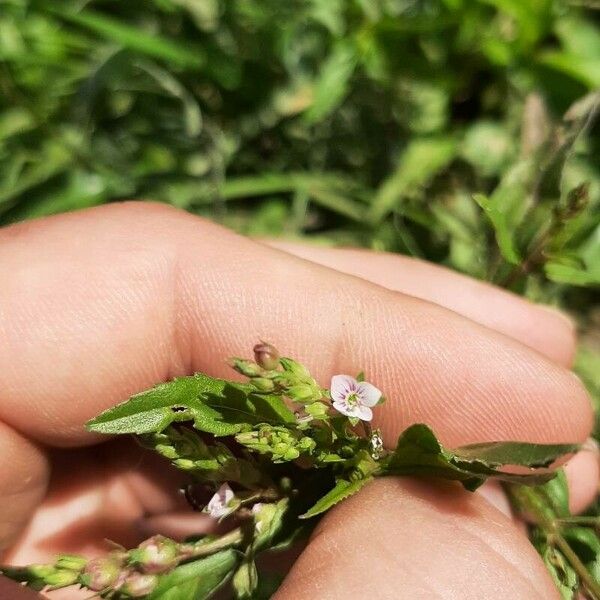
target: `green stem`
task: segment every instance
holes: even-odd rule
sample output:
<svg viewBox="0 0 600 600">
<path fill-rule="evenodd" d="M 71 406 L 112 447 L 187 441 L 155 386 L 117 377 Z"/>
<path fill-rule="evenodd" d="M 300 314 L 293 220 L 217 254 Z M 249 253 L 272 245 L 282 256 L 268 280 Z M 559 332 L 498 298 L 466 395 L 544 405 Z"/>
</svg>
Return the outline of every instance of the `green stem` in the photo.
<svg viewBox="0 0 600 600">
<path fill-rule="evenodd" d="M 559 526 L 560 520 L 555 517 L 551 508 L 546 505 L 534 488 L 510 484 L 507 488 L 511 497 L 519 509 L 533 518 L 537 526 L 542 529 L 549 543 L 559 548 L 577 574 L 580 580 L 593 600 L 600 600 L 600 583 L 596 581 L 592 575 L 562 535 Z"/>
<path fill-rule="evenodd" d="M 575 517 L 558 518 L 555 520 L 557 523 L 569 525 L 586 525 L 594 527 L 594 526 L 599 527 L 600 525 L 600 517 L 596 516 L 593 517 L 589 516 L 573 516 Z"/>
<path fill-rule="evenodd" d="M 241 528 L 237 528 L 209 542 L 201 541 L 191 544 L 181 544 L 182 553 L 186 556 L 186 559 L 193 558 L 198 558 L 216 553 L 216 552 L 230 547 L 239 545 L 243 539 L 243 533 Z"/>
</svg>

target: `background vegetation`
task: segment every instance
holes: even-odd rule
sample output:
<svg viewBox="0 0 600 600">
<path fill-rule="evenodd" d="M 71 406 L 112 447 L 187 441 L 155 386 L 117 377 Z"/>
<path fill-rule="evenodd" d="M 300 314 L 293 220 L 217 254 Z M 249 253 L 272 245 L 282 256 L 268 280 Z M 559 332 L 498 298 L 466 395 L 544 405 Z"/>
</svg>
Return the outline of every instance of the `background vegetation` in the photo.
<svg viewBox="0 0 600 600">
<path fill-rule="evenodd" d="M 578 319 L 583 334 L 577 368 L 598 400 L 600 393 L 600 127 L 593 127 L 600 83 L 600 4 L 595 0 L 291 0 L 96 0 L 88 1 L 0 0 L 0 224 L 131 197 L 153 198 L 185 208 L 250 234 L 307 238 L 323 243 L 350 244 L 415 255 L 500 284 L 535 300 L 561 305 Z"/>
</svg>

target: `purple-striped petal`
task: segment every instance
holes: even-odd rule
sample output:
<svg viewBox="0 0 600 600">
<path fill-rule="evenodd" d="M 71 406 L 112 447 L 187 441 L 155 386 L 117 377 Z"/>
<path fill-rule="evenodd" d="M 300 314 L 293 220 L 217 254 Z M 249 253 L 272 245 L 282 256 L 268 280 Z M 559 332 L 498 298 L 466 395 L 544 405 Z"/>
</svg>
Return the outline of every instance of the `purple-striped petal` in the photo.
<svg viewBox="0 0 600 600">
<path fill-rule="evenodd" d="M 358 382 L 358 388 L 357 393 L 360 399 L 361 404 L 368 407 L 372 407 L 376 405 L 379 401 L 382 395 L 381 391 L 369 382 Z"/>
</svg>

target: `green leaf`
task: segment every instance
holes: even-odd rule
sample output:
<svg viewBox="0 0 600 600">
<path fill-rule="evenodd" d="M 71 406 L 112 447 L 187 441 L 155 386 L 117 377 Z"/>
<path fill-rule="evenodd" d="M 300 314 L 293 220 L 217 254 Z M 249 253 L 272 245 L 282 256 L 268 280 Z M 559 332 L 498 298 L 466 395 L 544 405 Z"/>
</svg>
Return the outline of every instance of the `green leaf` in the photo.
<svg viewBox="0 0 600 600">
<path fill-rule="evenodd" d="M 577 574 L 563 554 L 557 549 L 544 542 L 536 545 L 536 546 L 561 596 L 562 600 L 574 600 L 578 599 L 579 581 Z"/>
<path fill-rule="evenodd" d="M 197 401 L 202 390 L 209 393 L 218 394 L 223 392 L 226 382 L 214 379 L 199 374 L 192 377 L 182 377 L 135 395 L 127 401 L 107 410 L 97 417 L 88 422 L 87 427 L 90 431 L 109 434 L 122 433 L 132 433 L 139 434 L 160 431 L 178 418 L 177 413 L 179 409 L 195 409 L 202 412 L 202 405 Z M 185 415 L 189 419 L 189 413 L 185 411 Z"/>
<path fill-rule="evenodd" d="M 597 532 L 594 528 L 577 526 L 565 528 L 563 535 L 570 545 L 596 581 L 600 581 L 600 539 Z"/>
<path fill-rule="evenodd" d="M 247 426 L 262 422 L 289 424 L 295 423 L 295 416 L 280 397 L 259 394 L 249 385 L 235 384 L 201 374 L 197 374 L 193 376 L 178 378 L 170 382 L 161 384 L 149 390 L 136 395 L 125 402 L 110 409 L 88 422 L 87 426 L 90 431 L 108 434 L 118 434 L 131 433 L 140 434 L 163 431 L 171 422 L 182 421 L 194 421 L 194 425 L 197 429 L 219 436 L 233 435 Z"/>
<path fill-rule="evenodd" d="M 454 452 L 458 459 L 472 459 L 484 462 L 490 466 L 519 465 L 533 468 L 548 467 L 560 457 L 578 451 L 580 444 L 563 444 L 551 445 L 516 442 L 496 442 L 494 443 L 486 443 L 474 444 L 458 448 Z"/>
<path fill-rule="evenodd" d="M 352 41 L 340 40 L 334 47 L 331 54 L 322 66 L 317 80 L 314 86 L 312 104 L 304 115 L 307 122 L 313 124 L 322 120 L 334 111 L 343 100 L 347 92 L 348 84 L 356 65 L 356 50 Z"/>
<path fill-rule="evenodd" d="M 442 446 L 431 429 L 423 424 L 416 424 L 404 431 L 399 438 L 395 451 L 381 463 L 382 475 L 415 475 L 430 476 L 461 481 L 465 488 L 473 490 L 480 486 L 488 477 L 494 477 L 503 481 L 533 485 L 544 483 L 555 475 L 547 470 L 536 471 L 526 474 L 507 473 L 498 469 L 499 466 L 507 465 L 524 466 L 532 469 L 532 465 L 545 465 L 549 459 L 551 463 L 565 452 L 572 452 L 576 445 L 543 446 L 535 449 L 529 444 L 512 443 L 480 444 L 460 449 L 454 452 L 446 449 Z"/>
<path fill-rule="evenodd" d="M 461 481 L 469 489 L 474 489 L 483 483 L 484 477 L 479 473 L 475 474 L 464 470 L 451 462 L 451 454 L 445 451 L 430 428 L 423 424 L 415 424 L 404 431 L 400 436 L 395 450 L 384 464 L 383 470 L 384 474 L 393 475 L 421 475 L 434 476 Z"/>
<path fill-rule="evenodd" d="M 567 284 L 575 286 L 590 286 L 600 284 L 600 274 L 591 272 L 587 269 L 552 261 L 545 264 L 544 268 L 546 274 L 549 279 L 558 283 Z"/>
<path fill-rule="evenodd" d="M 251 559 L 245 559 L 239 566 L 233 576 L 232 583 L 236 597 L 241 600 L 246 600 L 255 598 L 255 591 L 258 585 L 258 572 L 254 560 L 250 558 Z"/>
<path fill-rule="evenodd" d="M 365 485 L 373 479 L 371 476 L 366 478 L 349 481 L 342 479 L 337 480 L 335 487 L 313 505 L 307 512 L 300 516 L 301 519 L 307 519 L 318 515 L 330 509 L 331 507 L 359 491 Z"/>
<path fill-rule="evenodd" d="M 571 516 L 569 505 L 569 491 L 566 477 L 564 469 L 559 469 L 553 479 L 535 489 L 537 493 L 543 496 L 546 504 L 550 507 L 553 512 L 555 517 L 560 518 L 567 518 Z"/>
<path fill-rule="evenodd" d="M 208 557 L 181 565 L 168 574 L 161 576 L 157 587 L 145 600 L 202 600 L 208 598 L 225 582 L 239 560 L 236 552 L 230 549 L 219 552 Z"/>
<path fill-rule="evenodd" d="M 482 194 L 476 194 L 472 197 L 483 209 L 494 230 L 499 249 L 505 260 L 512 264 L 517 264 L 521 261 L 516 241 L 518 228 L 522 223 L 530 205 L 530 197 L 539 168 L 537 161 L 533 157 L 520 160 L 507 170 L 497 187 L 489 197 Z"/>
<path fill-rule="evenodd" d="M 473 198 L 485 212 L 494 229 L 498 246 L 503 257 L 511 264 L 517 264 L 521 261 L 513 239 L 514 231 L 509 222 L 510 220 L 506 214 L 504 206 L 492 197 L 488 197 L 482 194 L 474 194 Z"/>
<path fill-rule="evenodd" d="M 418 138 L 411 142 L 404 151 L 395 170 L 382 184 L 374 197 L 370 211 L 370 219 L 375 223 L 380 222 L 391 212 L 398 207 L 400 202 L 408 192 L 425 185 L 451 162 L 456 155 L 457 147 L 456 141 L 453 137 L 445 136 Z"/>
<path fill-rule="evenodd" d="M 77 12 L 63 9 L 53 5 L 49 10 L 56 13 L 65 19 L 89 29 L 101 36 L 111 40 L 125 47 L 145 55 L 171 62 L 181 67 L 194 68 L 200 67 L 205 63 L 206 57 L 203 49 L 195 46 L 166 38 L 153 32 L 146 32 L 139 28 L 131 26 L 97 12 L 87 9 Z"/>
<path fill-rule="evenodd" d="M 283 531 L 283 528 L 287 525 L 286 520 L 289 508 L 289 500 L 285 498 L 274 504 L 263 504 L 259 515 L 255 517 L 260 523 L 260 531 L 256 530 L 252 548 L 253 552 L 256 553 L 272 546 L 273 542 L 278 538 Z"/>
</svg>

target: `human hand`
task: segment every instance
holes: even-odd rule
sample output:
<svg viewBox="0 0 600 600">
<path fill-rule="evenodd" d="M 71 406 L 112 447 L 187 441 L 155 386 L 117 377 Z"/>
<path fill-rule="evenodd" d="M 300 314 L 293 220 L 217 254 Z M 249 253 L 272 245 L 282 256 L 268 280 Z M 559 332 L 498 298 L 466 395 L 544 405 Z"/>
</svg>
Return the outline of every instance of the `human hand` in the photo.
<svg viewBox="0 0 600 600">
<path fill-rule="evenodd" d="M 1 306 L 0 389 L 0 538 L 12 563 L 42 562 L 58 552 L 99 553 L 107 536 L 130 547 L 155 530 L 183 527 L 180 500 L 170 495 L 178 477 L 132 447 L 119 441 L 95 445 L 100 439 L 83 431 L 83 423 L 102 410 L 159 381 L 198 370 L 219 376 L 229 372 L 222 358 L 242 353 L 261 336 L 307 365 L 321 382 L 333 373 L 363 370 L 392 399 L 378 410 L 384 440 L 394 440 L 403 428 L 416 421 L 429 423 L 448 447 L 481 441 L 514 439 L 549 443 L 583 441 L 591 432 L 592 414 L 587 396 L 578 380 L 567 371 L 574 349 L 573 330 L 558 316 L 508 294 L 436 267 L 400 257 L 279 245 L 286 253 L 245 239 L 179 211 L 152 204 L 124 204 L 14 226 L 0 231 Z M 427 597 L 462 598 L 481 597 L 550 598 L 557 594 L 542 564 L 519 527 L 484 499 L 447 484 L 402 479 L 375 483 L 328 514 L 279 592 L 278 598 L 396 597 Z M 582 508 L 594 495 L 598 477 L 596 456 L 582 451 L 568 466 L 573 509 Z M 43 499 L 51 463 L 54 471 L 50 493 Z M 292 257 L 288 252 L 305 255 L 311 262 Z"/>
</svg>

